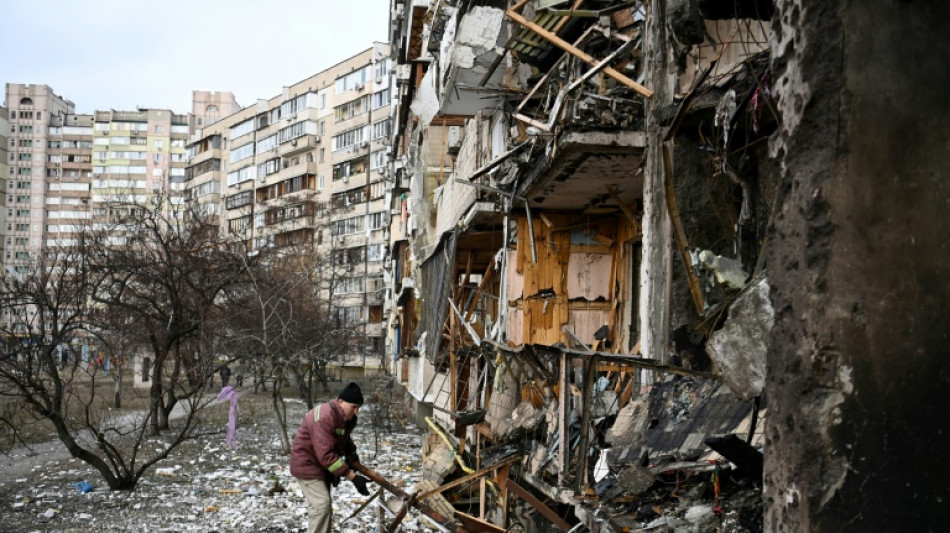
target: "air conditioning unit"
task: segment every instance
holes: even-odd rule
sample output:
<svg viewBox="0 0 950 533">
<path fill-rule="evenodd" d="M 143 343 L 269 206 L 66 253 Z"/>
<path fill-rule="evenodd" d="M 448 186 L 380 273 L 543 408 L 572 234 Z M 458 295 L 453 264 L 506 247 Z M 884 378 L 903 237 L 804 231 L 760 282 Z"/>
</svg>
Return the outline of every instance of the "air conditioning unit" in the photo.
<svg viewBox="0 0 950 533">
<path fill-rule="evenodd" d="M 349 179 L 349 177 L 348 175 L 344 175 L 342 178 L 343 184 L 348 183 Z"/>
<path fill-rule="evenodd" d="M 407 64 L 403 65 L 396 65 L 396 77 L 397 81 L 409 81 L 411 74 L 411 66 Z"/>
<path fill-rule="evenodd" d="M 364 85 L 362 84 L 358 84 L 354 86 L 354 90 L 360 91 L 364 89 Z"/>
<path fill-rule="evenodd" d="M 297 146 L 297 140 L 295 139 L 291 141 L 291 145 L 295 147 Z"/>
</svg>

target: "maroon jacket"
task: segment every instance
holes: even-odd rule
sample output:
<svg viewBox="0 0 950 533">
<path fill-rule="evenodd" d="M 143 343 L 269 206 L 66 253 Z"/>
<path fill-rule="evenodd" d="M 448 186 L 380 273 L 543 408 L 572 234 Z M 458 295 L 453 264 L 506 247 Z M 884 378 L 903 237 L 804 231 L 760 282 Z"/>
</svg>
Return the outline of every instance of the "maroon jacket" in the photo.
<svg viewBox="0 0 950 533">
<path fill-rule="evenodd" d="M 350 469 L 345 459 L 346 455 L 355 453 L 356 447 L 351 438 L 351 433 L 357 422 L 357 416 L 347 422 L 336 399 L 314 408 L 305 415 L 293 442 L 290 464 L 291 474 L 299 479 L 322 479 L 332 482 L 347 475 Z"/>
</svg>

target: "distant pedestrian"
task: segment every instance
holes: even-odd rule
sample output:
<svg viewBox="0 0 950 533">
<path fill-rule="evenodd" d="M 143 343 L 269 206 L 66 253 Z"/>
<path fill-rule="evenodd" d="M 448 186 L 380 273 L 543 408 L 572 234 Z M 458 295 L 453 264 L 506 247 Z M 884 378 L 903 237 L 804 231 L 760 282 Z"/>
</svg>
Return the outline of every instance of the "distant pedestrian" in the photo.
<svg viewBox="0 0 950 533">
<path fill-rule="evenodd" d="M 230 369 L 226 364 L 220 368 L 219 373 L 222 383 L 222 387 L 227 387 L 231 373 Z"/>
<path fill-rule="evenodd" d="M 359 386 L 351 381 L 341 392 L 338 398 L 315 407 L 306 414 L 295 436 L 290 461 L 291 474 L 296 478 L 308 504 L 308 533 L 331 533 L 332 505 L 330 494 L 330 485 L 336 486 L 343 477 L 353 482 L 360 494 L 369 495 L 368 479 L 355 473 L 351 466 L 359 463 L 355 445 L 350 436 L 357 422 L 357 414 L 364 400 Z"/>
</svg>

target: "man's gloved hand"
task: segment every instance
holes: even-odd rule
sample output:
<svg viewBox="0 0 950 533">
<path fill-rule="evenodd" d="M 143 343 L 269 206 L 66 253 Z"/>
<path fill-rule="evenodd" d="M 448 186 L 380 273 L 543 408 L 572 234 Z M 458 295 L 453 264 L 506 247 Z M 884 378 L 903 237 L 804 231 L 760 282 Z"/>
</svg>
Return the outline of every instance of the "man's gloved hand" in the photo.
<svg viewBox="0 0 950 533">
<path fill-rule="evenodd" d="M 360 475 L 356 475 L 352 480 L 352 482 L 357 489 L 359 493 L 365 496 L 367 496 L 371 493 L 367 487 L 368 479 Z"/>
<path fill-rule="evenodd" d="M 346 460 L 348 464 L 352 465 L 360 463 L 360 459 L 357 453 L 353 453 L 349 454 L 346 456 Z"/>
</svg>

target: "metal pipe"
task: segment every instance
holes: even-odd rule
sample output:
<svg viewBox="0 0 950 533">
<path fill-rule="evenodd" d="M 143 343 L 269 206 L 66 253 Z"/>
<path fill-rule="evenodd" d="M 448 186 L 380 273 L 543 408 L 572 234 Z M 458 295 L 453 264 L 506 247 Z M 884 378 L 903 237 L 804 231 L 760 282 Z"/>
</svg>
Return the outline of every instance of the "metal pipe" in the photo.
<svg viewBox="0 0 950 533">
<path fill-rule="evenodd" d="M 526 198 L 521 198 L 524 203 L 526 210 L 529 234 L 532 256 L 532 262 L 536 264 L 538 261 L 537 252 L 535 244 L 533 224 L 533 221 L 530 208 L 529 203 Z"/>
</svg>

